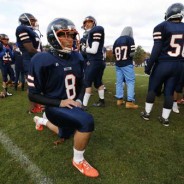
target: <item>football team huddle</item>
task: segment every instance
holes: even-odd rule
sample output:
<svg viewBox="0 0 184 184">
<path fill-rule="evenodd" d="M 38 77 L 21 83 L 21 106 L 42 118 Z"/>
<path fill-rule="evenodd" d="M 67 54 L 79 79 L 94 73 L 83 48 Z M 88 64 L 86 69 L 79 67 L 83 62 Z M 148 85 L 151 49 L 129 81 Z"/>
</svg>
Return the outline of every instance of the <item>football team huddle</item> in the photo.
<svg viewBox="0 0 184 184">
<path fill-rule="evenodd" d="M 87 110 L 90 97 L 92 93 L 92 84 L 97 89 L 98 93 L 99 99 L 93 106 L 100 108 L 105 106 L 104 90 L 104 85 L 102 79 L 105 67 L 104 46 L 105 33 L 103 27 L 98 25 L 96 19 L 92 16 L 85 17 L 82 24 L 84 31 L 83 37 L 80 39 L 79 33 L 76 29 L 75 24 L 70 20 L 66 18 L 57 18 L 49 23 L 46 33 L 48 42 L 51 47 L 47 50 L 43 50 L 41 42 L 41 34 L 39 30 L 37 19 L 31 13 L 22 13 L 19 18 L 20 25 L 16 28 L 16 35 L 17 41 L 13 49 L 6 34 L 0 34 L 0 65 L 3 83 L 3 90 L 0 94 L 1 97 L 13 95 L 8 92 L 7 86 L 8 76 L 15 84 L 15 90 L 17 89 L 19 78 L 21 78 L 22 90 L 24 90 L 25 79 L 28 86 L 28 98 L 30 102 L 30 106 L 29 113 L 43 112 L 43 117 L 36 116 L 33 118 L 37 130 L 41 131 L 45 126 L 58 135 L 62 140 L 69 139 L 72 135 L 74 140 L 73 147 L 73 155 L 72 164 L 83 174 L 89 177 L 99 177 L 99 171 L 89 164 L 84 157 L 84 153 L 94 129 L 94 118 Z M 184 16 L 184 5 L 181 3 L 173 3 L 167 10 L 165 14 L 165 20 L 156 26 L 153 31 L 153 35 L 154 45 L 149 59 L 145 68 L 145 73 L 149 75 L 148 91 L 145 104 L 145 109 L 140 116 L 146 121 L 150 119 L 150 114 L 152 110 L 155 98 L 159 94 L 161 89 L 163 89 L 164 99 L 162 115 L 158 120 L 165 126 L 169 126 L 169 118 L 172 108 L 177 106 L 177 94 L 182 92 L 184 84 L 184 23 L 181 21 Z M 125 107 L 129 109 L 136 109 L 139 107 L 135 103 L 135 94 L 134 90 L 135 82 L 135 76 L 133 62 L 133 58 L 135 51 L 135 45 L 133 37 L 133 31 L 131 27 L 125 27 L 120 35 L 113 44 L 113 53 L 115 58 L 116 80 L 116 91 L 117 105 L 119 106 L 126 102 Z M 18 62 L 15 76 L 11 65 L 13 60 Z M 127 99 L 125 100 L 124 95 L 123 82 L 127 87 Z"/>
</svg>

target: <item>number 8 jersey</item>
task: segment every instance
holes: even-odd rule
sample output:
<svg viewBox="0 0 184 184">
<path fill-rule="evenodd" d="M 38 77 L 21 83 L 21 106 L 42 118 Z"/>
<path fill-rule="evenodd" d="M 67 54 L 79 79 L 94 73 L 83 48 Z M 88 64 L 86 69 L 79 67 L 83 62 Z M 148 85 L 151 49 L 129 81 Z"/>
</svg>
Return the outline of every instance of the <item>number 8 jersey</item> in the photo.
<svg viewBox="0 0 184 184">
<path fill-rule="evenodd" d="M 38 53 L 32 58 L 31 63 L 30 69 L 28 77 L 28 81 L 29 91 L 34 94 L 41 94 L 46 97 L 56 99 L 74 99 L 74 100 L 78 98 L 82 101 L 83 94 L 82 90 L 83 84 L 83 65 L 84 63 L 83 58 L 80 53 L 76 52 L 77 51 L 73 51 L 69 54 L 67 54 L 67 58 L 65 60 L 61 55 L 55 54 L 51 52 L 46 52 Z"/>
</svg>

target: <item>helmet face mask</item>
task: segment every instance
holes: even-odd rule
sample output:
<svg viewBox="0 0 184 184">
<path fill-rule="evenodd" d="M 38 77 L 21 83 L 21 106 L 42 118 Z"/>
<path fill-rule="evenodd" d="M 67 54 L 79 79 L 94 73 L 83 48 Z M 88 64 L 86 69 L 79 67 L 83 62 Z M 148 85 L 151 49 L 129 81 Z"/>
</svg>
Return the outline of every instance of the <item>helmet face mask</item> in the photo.
<svg viewBox="0 0 184 184">
<path fill-rule="evenodd" d="M 58 50 L 59 52 L 70 53 L 74 48 L 78 50 L 79 49 L 80 41 L 79 43 L 80 37 L 79 39 L 79 34 L 75 28 L 75 25 L 70 20 L 62 18 L 57 18 L 59 19 L 56 19 L 50 23 L 47 29 L 47 37 L 48 41 L 54 49 Z"/>
<path fill-rule="evenodd" d="M 174 3 L 176 4 L 172 4 L 167 10 L 165 14 L 165 19 L 166 21 L 174 19 L 177 19 L 182 20 L 182 19 L 184 15 L 184 5 L 180 3 Z"/>
<path fill-rule="evenodd" d="M 86 30 L 90 29 L 97 25 L 97 23 L 95 18 L 91 16 L 87 16 L 84 20 L 83 22 L 83 26 L 80 28 L 84 28 L 82 29 Z M 91 23 L 94 25 L 88 25 L 90 24 L 86 25 L 87 23 Z"/>
<path fill-rule="evenodd" d="M 34 29 L 38 29 L 38 25 L 37 20 L 32 14 L 28 13 L 24 13 L 20 15 L 19 20 L 19 21 L 21 25 L 25 25 L 33 28 Z"/>
</svg>

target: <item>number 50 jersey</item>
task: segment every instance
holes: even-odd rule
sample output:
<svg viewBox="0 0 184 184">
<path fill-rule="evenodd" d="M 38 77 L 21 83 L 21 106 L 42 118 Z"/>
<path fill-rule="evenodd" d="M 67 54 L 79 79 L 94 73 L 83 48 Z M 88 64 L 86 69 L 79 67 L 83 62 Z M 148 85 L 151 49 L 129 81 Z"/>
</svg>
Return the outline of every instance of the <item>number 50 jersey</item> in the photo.
<svg viewBox="0 0 184 184">
<path fill-rule="evenodd" d="M 160 50 L 160 54 L 158 58 L 158 61 L 177 61 L 184 61 L 184 23 L 180 22 L 178 22 L 164 21 L 155 27 L 153 33 L 154 45 L 155 45 L 154 49 L 153 47 L 154 55 L 157 55 L 157 51 L 155 50 Z M 158 47 L 157 49 L 157 44 L 161 49 L 161 51 Z M 154 59 L 157 60 L 157 58 Z"/>
</svg>

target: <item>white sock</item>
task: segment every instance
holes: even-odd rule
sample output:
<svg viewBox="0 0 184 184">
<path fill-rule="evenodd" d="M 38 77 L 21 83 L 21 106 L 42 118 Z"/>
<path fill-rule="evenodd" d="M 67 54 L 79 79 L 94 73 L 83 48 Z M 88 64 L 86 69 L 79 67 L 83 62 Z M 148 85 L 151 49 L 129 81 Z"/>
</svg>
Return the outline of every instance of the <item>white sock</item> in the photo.
<svg viewBox="0 0 184 184">
<path fill-rule="evenodd" d="M 73 161 L 76 163 L 78 163 L 84 160 L 84 156 L 83 155 L 85 151 L 86 150 L 80 151 L 79 151 L 74 148 L 73 147 L 74 156 L 73 157 Z"/>
<path fill-rule="evenodd" d="M 46 124 L 48 121 L 48 119 L 43 119 L 45 118 L 38 117 L 37 122 L 41 125 L 47 126 L 46 125 Z"/>
<path fill-rule="evenodd" d="M 45 111 L 42 116 L 44 119 L 47 119 Z"/>
<path fill-rule="evenodd" d="M 171 111 L 171 109 L 167 109 L 163 108 L 162 112 L 162 116 L 164 119 L 168 119 L 170 115 Z"/>
<path fill-rule="evenodd" d="M 99 97 L 100 99 L 104 99 L 104 89 L 102 90 L 98 90 Z"/>
<path fill-rule="evenodd" d="M 145 110 L 148 114 L 149 113 L 151 112 L 153 107 L 153 103 L 147 103 L 146 101 L 145 106 Z"/>
<path fill-rule="evenodd" d="M 83 100 L 83 105 L 86 106 L 88 105 L 89 97 L 90 99 L 91 94 L 87 93 L 85 93 Z"/>
<path fill-rule="evenodd" d="M 177 102 L 173 102 L 173 108 L 178 109 L 178 107 Z"/>
</svg>

